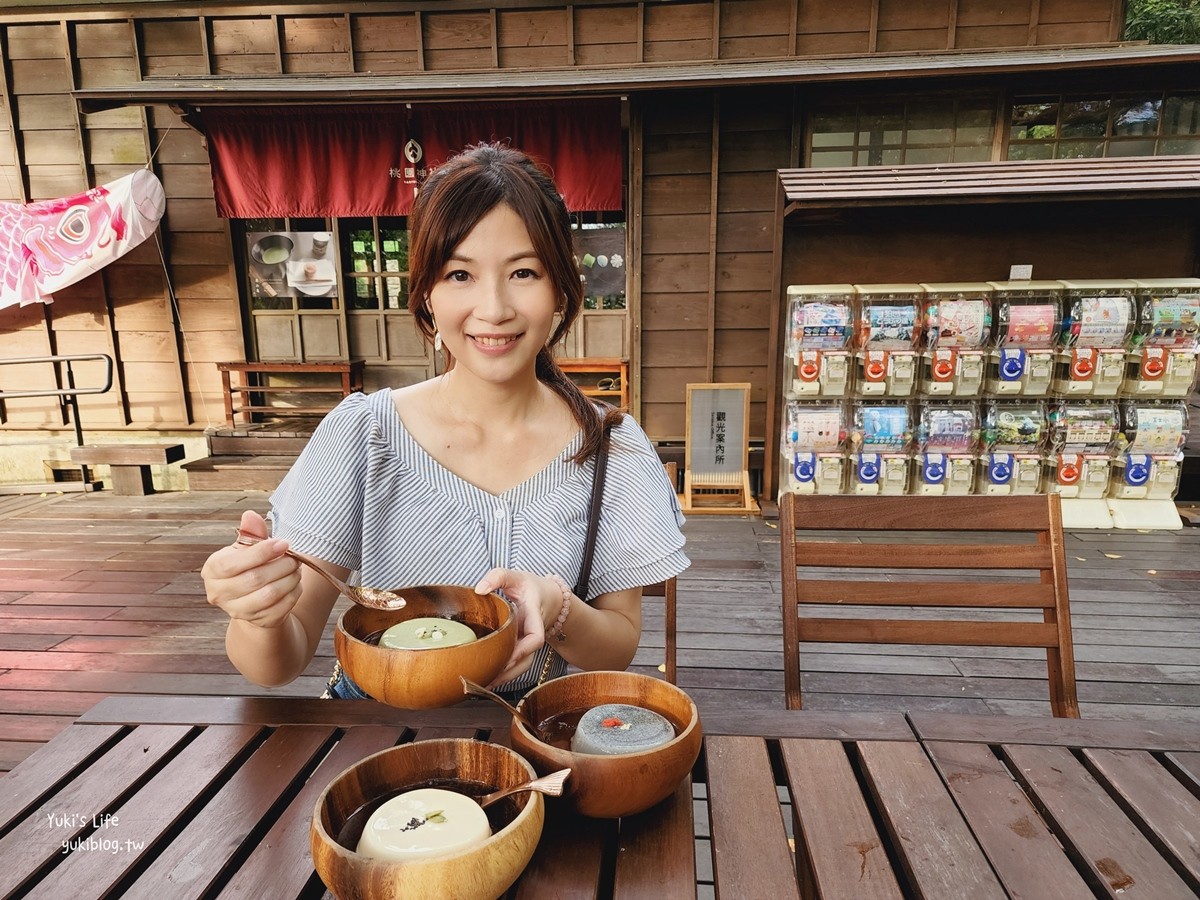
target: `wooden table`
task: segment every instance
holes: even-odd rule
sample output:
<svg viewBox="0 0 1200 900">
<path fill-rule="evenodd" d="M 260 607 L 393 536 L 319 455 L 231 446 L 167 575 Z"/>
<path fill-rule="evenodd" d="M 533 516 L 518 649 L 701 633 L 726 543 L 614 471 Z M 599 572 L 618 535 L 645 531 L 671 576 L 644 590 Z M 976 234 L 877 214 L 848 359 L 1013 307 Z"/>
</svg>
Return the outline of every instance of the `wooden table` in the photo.
<svg viewBox="0 0 1200 900">
<path fill-rule="evenodd" d="M 1157 724 L 1005 717 L 753 711 L 705 718 L 705 750 L 693 776 L 666 803 L 620 822 L 584 820 L 549 810 L 538 852 L 509 896 L 516 898 L 826 897 L 831 898 L 910 897 L 940 898 L 1045 897 L 1193 898 L 1200 886 L 1200 728 Z M 103 701 L 0 781 L 0 896 L 75 897 L 322 897 L 325 889 L 311 868 L 308 833 L 314 797 L 344 767 L 395 742 L 453 736 L 506 740 L 503 714 L 487 705 L 420 712 L 394 710 L 365 702 L 187 697 L 114 697 Z"/>
</svg>

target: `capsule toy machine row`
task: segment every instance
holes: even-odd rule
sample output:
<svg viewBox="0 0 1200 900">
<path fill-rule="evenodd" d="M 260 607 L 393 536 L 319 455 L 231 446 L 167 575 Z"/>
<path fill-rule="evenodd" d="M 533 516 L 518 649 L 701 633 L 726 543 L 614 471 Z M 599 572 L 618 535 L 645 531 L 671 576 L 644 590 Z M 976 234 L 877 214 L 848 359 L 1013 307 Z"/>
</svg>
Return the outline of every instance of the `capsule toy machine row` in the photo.
<svg viewBox="0 0 1200 900">
<path fill-rule="evenodd" d="M 1063 315 L 1057 350 L 1052 389 L 1057 396 L 1116 397 L 1125 378 L 1125 362 L 1135 325 L 1134 292 L 1137 286 L 1133 280 L 1063 280 Z"/>
<path fill-rule="evenodd" d="M 853 378 L 850 346 L 854 331 L 853 308 L 854 290 L 849 283 L 788 286 L 788 306 L 789 312 L 786 350 L 791 370 L 791 377 L 785 380 L 785 395 L 787 399 L 813 399 L 842 398 L 849 395 Z"/>
<path fill-rule="evenodd" d="M 988 282 L 994 291 L 995 334 L 985 389 L 987 393 L 999 396 L 1043 397 L 1050 393 L 1058 338 L 1061 326 L 1061 285 L 1058 281 Z"/>
<path fill-rule="evenodd" d="M 919 284 L 859 284 L 854 286 L 857 298 L 857 319 L 855 339 L 856 377 L 855 393 L 862 397 L 912 397 L 916 392 L 920 337 L 920 313 L 922 290 Z"/>
<path fill-rule="evenodd" d="M 978 397 L 982 394 L 988 359 L 988 348 L 993 329 L 992 287 L 985 282 L 972 283 L 924 283 L 920 285 L 923 292 L 922 321 L 924 332 L 924 349 L 921 355 L 919 393 L 928 397 Z"/>
<path fill-rule="evenodd" d="M 850 493 L 864 495 L 900 495 L 908 493 L 913 428 L 910 405 L 905 401 L 859 399 L 853 403 L 851 427 L 848 439 L 849 449 L 849 463 L 848 484 Z"/>
<path fill-rule="evenodd" d="M 785 407 L 781 451 L 783 456 L 781 491 L 802 494 L 835 494 L 844 493 L 847 469 L 845 447 L 848 435 L 844 403 L 826 403 L 789 400 Z"/>
<path fill-rule="evenodd" d="M 1197 379 L 1197 357 L 1200 352 L 1200 278 L 1181 278 L 1177 279 L 1136 279 L 1136 323 L 1126 361 L 1126 376 L 1123 391 L 1124 396 L 1136 398 L 1186 398 L 1195 387 Z"/>
<path fill-rule="evenodd" d="M 978 404 L 970 400 L 925 401 L 919 405 L 912 471 L 912 493 L 924 495 L 967 495 L 973 493 L 980 435 Z"/>
<path fill-rule="evenodd" d="M 1026 495 L 1042 493 L 1044 459 L 1049 430 L 1046 406 L 1043 400 L 989 400 L 983 402 L 976 493 L 990 495 Z"/>
</svg>

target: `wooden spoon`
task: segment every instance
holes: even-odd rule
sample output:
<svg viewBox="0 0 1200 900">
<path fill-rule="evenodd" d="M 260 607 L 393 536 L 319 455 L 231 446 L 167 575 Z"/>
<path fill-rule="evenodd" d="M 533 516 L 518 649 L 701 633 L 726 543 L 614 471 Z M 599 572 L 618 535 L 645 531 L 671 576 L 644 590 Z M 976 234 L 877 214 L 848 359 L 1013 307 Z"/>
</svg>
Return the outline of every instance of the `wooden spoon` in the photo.
<svg viewBox="0 0 1200 900">
<path fill-rule="evenodd" d="M 313 569 L 338 591 L 355 602 L 369 608 L 384 610 L 399 610 L 407 604 L 405 598 L 387 590 L 365 587 L 350 586 L 328 572 L 314 560 L 288 549 L 285 554 Z M 260 543 L 263 539 L 246 533 L 238 528 L 237 545 L 250 546 Z"/>
</svg>

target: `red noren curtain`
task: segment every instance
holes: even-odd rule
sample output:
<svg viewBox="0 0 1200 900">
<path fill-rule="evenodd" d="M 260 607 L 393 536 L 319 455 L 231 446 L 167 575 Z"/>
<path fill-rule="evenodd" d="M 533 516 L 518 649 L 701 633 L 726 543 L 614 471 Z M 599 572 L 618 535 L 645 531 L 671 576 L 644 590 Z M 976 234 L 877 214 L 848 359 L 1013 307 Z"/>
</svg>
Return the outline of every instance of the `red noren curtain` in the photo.
<svg viewBox="0 0 1200 900">
<path fill-rule="evenodd" d="M 218 214 L 228 218 L 390 216 L 408 214 L 419 182 L 430 170 L 467 146 L 484 141 L 502 141 L 531 155 L 549 169 L 572 212 L 622 209 L 622 157 L 620 111 L 617 99 L 584 99 L 566 101 L 486 104 L 450 104 L 410 108 L 400 105 L 317 107 L 210 107 L 200 113 L 208 141 Z"/>
</svg>

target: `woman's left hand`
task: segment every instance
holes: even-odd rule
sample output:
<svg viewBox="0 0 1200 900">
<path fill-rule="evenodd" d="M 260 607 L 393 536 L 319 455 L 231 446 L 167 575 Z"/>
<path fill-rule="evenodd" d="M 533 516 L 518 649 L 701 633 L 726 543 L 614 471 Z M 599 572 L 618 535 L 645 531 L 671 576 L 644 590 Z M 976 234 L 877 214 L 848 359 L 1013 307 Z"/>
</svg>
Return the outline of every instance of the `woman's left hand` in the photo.
<svg viewBox="0 0 1200 900">
<path fill-rule="evenodd" d="M 488 571 L 475 587 L 476 593 L 483 594 L 500 590 L 515 605 L 518 633 L 518 638 L 512 655 L 505 668 L 494 681 L 492 685 L 505 684 L 528 670 L 536 653 L 545 643 L 547 609 L 554 608 L 556 617 L 562 603 L 562 592 L 554 582 L 546 577 L 519 570 L 498 567 Z"/>
</svg>

